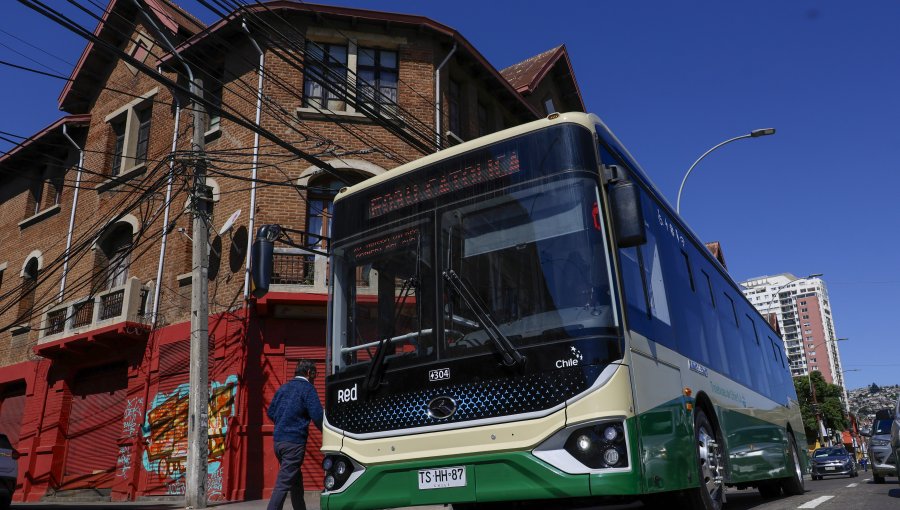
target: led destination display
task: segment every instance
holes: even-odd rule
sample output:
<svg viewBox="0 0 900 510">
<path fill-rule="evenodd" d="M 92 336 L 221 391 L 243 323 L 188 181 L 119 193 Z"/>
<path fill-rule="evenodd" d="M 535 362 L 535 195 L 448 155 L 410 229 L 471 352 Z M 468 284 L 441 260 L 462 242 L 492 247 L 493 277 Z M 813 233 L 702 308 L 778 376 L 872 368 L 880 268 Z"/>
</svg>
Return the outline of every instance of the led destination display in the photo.
<svg viewBox="0 0 900 510">
<path fill-rule="evenodd" d="M 431 177 L 425 182 L 405 182 L 398 187 L 385 193 L 369 199 L 367 211 L 369 219 L 384 215 L 393 211 L 482 183 L 520 172 L 519 156 L 517 150 L 511 150 L 475 163 L 471 163 L 459 169 Z"/>
</svg>

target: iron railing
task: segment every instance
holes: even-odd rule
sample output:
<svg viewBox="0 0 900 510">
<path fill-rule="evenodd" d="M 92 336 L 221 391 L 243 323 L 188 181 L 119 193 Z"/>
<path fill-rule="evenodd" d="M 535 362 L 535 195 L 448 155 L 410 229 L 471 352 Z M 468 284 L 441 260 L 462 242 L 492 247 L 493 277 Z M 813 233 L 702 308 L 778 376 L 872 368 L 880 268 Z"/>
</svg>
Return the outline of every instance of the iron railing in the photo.
<svg viewBox="0 0 900 510">
<path fill-rule="evenodd" d="M 151 306 L 150 299 L 152 288 L 148 286 L 143 286 L 137 278 L 131 277 L 124 284 L 86 298 L 82 297 L 50 308 L 43 314 L 40 343 L 49 342 L 70 335 L 84 332 L 110 324 L 123 321 L 142 322 L 146 316 L 146 309 Z"/>
</svg>

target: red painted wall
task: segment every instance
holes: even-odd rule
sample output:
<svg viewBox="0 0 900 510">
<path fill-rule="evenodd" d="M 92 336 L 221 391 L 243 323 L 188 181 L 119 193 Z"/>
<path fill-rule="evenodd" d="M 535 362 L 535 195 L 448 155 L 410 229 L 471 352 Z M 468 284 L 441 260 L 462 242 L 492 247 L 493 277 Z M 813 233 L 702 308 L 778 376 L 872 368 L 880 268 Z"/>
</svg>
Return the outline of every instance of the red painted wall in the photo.
<svg viewBox="0 0 900 510">
<path fill-rule="evenodd" d="M 108 336 L 103 343 L 69 346 L 62 340 L 55 358 L 21 363 L 0 369 L 0 390 L 25 387 L 25 404 L 18 433 L 18 448 L 22 455 L 15 501 L 38 501 L 55 491 L 92 486 L 92 477 L 72 478 L 73 461 L 79 470 L 97 467 L 107 471 L 95 485 L 109 490 L 112 501 L 128 501 L 143 496 L 184 493 L 180 476 L 186 444 L 186 413 L 190 324 L 182 323 L 152 331 L 142 338 Z M 210 411 L 210 471 L 207 481 L 211 501 L 261 499 L 270 496 L 278 467 L 272 448 L 273 426 L 264 413 L 277 388 L 292 376 L 297 359 L 310 358 L 320 363 L 320 373 L 324 374 L 324 348 L 325 326 L 323 318 L 291 319 L 258 316 L 256 312 L 242 310 L 210 316 L 210 383 L 213 388 Z M 116 418 L 104 417 L 104 437 L 115 443 L 115 471 L 110 471 L 110 447 L 93 459 L 89 451 L 76 452 L 78 459 L 67 458 L 77 445 L 71 441 L 85 426 L 83 412 L 77 409 L 85 383 L 81 378 L 111 364 L 124 362 L 128 380 L 119 381 L 104 398 L 114 398 Z M 321 433 L 313 427 L 303 469 L 306 490 L 321 490 L 323 474 L 321 468 Z M 324 399 L 324 378 L 316 381 L 320 397 Z M 73 397 L 77 411 L 73 415 Z"/>
</svg>

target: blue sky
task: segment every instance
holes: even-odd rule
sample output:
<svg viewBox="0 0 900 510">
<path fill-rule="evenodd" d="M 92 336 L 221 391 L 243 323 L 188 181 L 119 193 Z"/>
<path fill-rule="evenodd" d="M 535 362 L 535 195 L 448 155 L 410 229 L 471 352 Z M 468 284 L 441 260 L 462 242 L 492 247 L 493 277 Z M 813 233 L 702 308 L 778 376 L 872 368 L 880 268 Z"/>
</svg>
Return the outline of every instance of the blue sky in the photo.
<svg viewBox="0 0 900 510">
<path fill-rule="evenodd" d="M 721 241 L 731 274 L 737 280 L 789 271 L 799 276 L 822 272 L 828 285 L 838 336 L 851 339 L 840 344 L 844 369 L 849 388 L 900 383 L 900 285 L 898 247 L 900 204 L 895 195 L 900 185 L 900 67 L 898 63 L 900 3 L 885 0 L 864 2 L 758 0 L 754 2 L 688 1 L 609 1 L 559 2 L 501 1 L 410 2 L 382 0 L 335 1 L 339 5 L 424 15 L 460 31 L 499 69 L 560 44 L 566 44 L 588 110 L 602 116 L 673 204 L 684 172 L 698 156 L 718 142 L 763 127 L 776 127 L 776 136 L 737 141 L 709 155 L 694 171 L 682 196 L 682 214 L 703 241 Z M 85 43 L 15 2 L 0 5 L 0 59 L 33 66 L 19 51 L 67 75 Z M 31 134 L 57 118 L 56 101 L 62 82 L 0 67 L 3 99 L 0 103 L 0 131 Z M 208 11 L 189 0 L 179 1 L 206 22 L 214 18 Z M 15 36 L 48 51 L 53 57 L 27 46 Z M 72 14 L 64 2 L 52 2 Z"/>
</svg>

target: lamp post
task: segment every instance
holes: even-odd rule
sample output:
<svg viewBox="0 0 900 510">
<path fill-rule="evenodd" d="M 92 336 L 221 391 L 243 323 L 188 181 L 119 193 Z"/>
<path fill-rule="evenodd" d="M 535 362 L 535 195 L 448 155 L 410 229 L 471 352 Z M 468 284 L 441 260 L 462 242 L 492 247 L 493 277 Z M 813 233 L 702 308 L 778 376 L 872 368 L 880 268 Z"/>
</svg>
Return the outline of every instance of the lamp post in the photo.
<svg viewBox="0 0 900 510">
<path fill-rule="evenodd" d="M 720 147 L 735 141 L 746 138 L 754 138 L 775 134 L 775 128 L 763 128 L 761 129 L 755 129 L 749 133 L 726 140 L 712 147 L 699 157 L 690 167 L 687 171 L 680 185 L 677 197 L 676 206 L 676 212 L 680 214 L 680 204 L 682 192 L 687 179 L 690 174 L 696 165 L 709 154 Z"/>
</svg>

